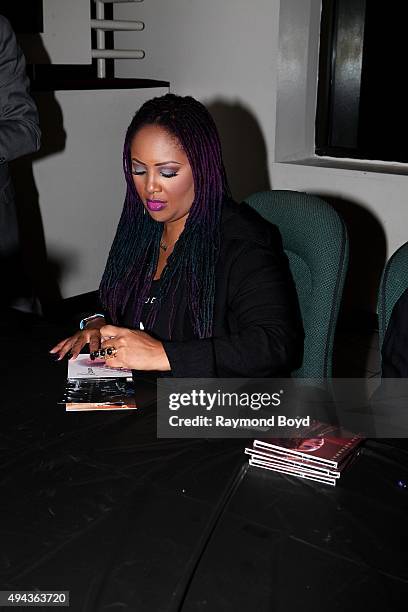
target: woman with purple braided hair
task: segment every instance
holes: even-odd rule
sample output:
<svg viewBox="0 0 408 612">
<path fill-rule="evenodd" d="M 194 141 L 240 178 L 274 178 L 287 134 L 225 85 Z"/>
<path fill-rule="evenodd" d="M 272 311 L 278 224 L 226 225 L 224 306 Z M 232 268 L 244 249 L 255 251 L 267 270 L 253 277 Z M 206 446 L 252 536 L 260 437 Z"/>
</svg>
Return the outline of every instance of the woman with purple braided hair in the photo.
<svg viewBox="0 0 408 612">
<path fill-rule="evenodd" d="M 88 342 L 92 354 L 103 354 L 108 365 L 183 377 L 273 376 L 288 374 L 300 361 L 303 336 L 295 292 L 278 231 L 245 205 L 238 205 L 232 201 L 222 160 L 220 141 L 214 122 L 205 107 L 193 98 L 169 94 L 146 102 L 135 115 L 127 131 L 123 159 L 127 190 L 125 204 L 100 287 L 101 312 L 81 322 L 81 331 L 59 343 L 52 350 L 61 360 L 69 351 L 74 359 Z"/>
</svg>

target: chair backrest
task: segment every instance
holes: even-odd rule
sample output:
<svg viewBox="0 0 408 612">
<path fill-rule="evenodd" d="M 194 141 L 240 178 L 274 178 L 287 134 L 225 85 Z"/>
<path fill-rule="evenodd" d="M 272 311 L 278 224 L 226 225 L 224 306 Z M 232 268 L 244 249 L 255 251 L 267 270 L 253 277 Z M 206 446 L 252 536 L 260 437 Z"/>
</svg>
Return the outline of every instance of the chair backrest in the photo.
<svg viewBox="0 0 408 612">
<path fill-rule="evenodd" d="M 348 236 L 344 222 L 329 204 L 315 196 L 300 192 L 275 190 L 256 193 L 247 198 L 246 202 L 260 213 L 264 218 L 277 226 L 280 231 L 297 291 L 303 320 L 305 335 L 303 364 L 293 375 L 304 378 L 327 378 L 332 376 L 332 360 L 334 337 L 339 308 L 348 264 Z"/>
<path fill-rule="evenodd" d="M 379 338 L 379 345 L 382 346 L 386 330 L 395 304 L 408 286 L 408 242 L 402 245 L 389 259 L 384 269 L 379 289 L 378 300 Z"/>
</svg>

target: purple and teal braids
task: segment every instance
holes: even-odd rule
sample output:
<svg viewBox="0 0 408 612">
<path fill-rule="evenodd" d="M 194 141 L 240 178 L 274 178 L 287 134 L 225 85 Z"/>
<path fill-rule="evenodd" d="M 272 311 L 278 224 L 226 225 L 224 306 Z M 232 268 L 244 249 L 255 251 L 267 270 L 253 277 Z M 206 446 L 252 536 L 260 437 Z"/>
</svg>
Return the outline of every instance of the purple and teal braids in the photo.
<svg viewBox="0 0 408 612">
<path fill-rule="evenodd" d="M 189 314 L 195 335 L 199 338 L 211 337 L 212 331 L 215 285 L 215 268 L 219 251 L 221 211 L 223 200 L 231 197 L 222 160 L 221 147 L 217 130 L 212 117 L 204 106 L 192 97 L 184 97 L 168 94 L 146 102 L 135 115 L 127 131 L 124 147 L 123 160 L 127 191 L 123 210 L 101 283 L 100 288 L 101 301 L 116 324 L 121 324 L 125 309 L 131 304 L 133 315 L 133 326 L 138 329 L 144 303 L 148 296 L 157 265 L 163 224 L 155 221 L 148 214 L 144 214 L 144 206 L 136 191 L 132 178 L 130 149 L 132 140 L 139 129 L 146 125 L 159 125 L 176 137 L 188 158 L 193 173 L 195 197 L 183 231 L 161 276 L 159 295 L 146 322 L 148 330 L 152 328 L 161 304 L 168 299 L 173 305 L 180 280 L 186 289 Z M 169 322 L 169 338 L 171 338 L 174 320 L 171 315 Z"/>
</svg>

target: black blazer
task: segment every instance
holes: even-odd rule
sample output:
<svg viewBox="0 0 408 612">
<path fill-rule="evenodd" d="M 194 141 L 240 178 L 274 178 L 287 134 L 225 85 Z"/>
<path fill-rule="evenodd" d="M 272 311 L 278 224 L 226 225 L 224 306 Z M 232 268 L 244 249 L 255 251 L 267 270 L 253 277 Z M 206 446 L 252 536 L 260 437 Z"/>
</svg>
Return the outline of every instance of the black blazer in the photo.
<svg viewBox="0 0 408 612">
<path fill-rule="evenodd" d="M 175 324 L 171 333 L 168 327 L 170 304 L 163 304 L 151 332 L 162 341 L 171 366 L 171 375 L 175 377 L 255 377 L 286 376 L 301 363 L 303 347 L 303 331 L 296 293 L 278 230 L 247 205 L 227 202 L 223 208 L 221 224 L 221 239 L 220 252 L 216 268 L 216 288 L 213 325 L 213 337 L 208 339 L 194 339 L 184 288 L 180 287 L 176 302 Z"/>
<path fill-rule="evenodd" d="M 14 268 L 17 259 L 16 254 L 19 250 L 19 238 L 14 191 L 10 176 L 8 162 L 39 149 L 40 141 L 40 133 L 38 115 L 35 104 L 29 93 L 29 82 L 25 72 L 25 62 L 22 52 L 18 46 L 14 33 L 8 21 L 0 14 L 0 272 L 3 284 L 7 289 L 6 296 L 10 296 L 11 290 L 8 283 L 15 288 L 20 286 L 16 284 L 17 273 Z"/>
<path fill-rule="evenodd" d="M 0 192 L 9 179 L 7 163 L 12 160 L 39 149 L 40 141 L 40 133 L 37 108 L 29 93 L 29 82 L 25 72 L 25 61 L 22 53 L 17 44 L 15 36 L 9 23 L 4 17 L 0 15 Z"/>
</svg>

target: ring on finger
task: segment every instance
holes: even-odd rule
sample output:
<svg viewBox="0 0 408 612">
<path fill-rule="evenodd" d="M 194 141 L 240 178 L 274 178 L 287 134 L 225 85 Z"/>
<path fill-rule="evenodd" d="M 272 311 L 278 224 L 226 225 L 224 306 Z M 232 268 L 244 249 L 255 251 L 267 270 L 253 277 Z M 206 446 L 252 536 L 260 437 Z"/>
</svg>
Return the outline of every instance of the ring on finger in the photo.
<svg viewBox="0 0 408 612">
<path fill-rule="evenodd" d="M 101 349 L 99 352 L 101 357 L 105 359 L 110 359 L 115 357 L 117 353 L 117 349 L 115 347 L 111 346 L 110 346 L 105 349 Z"/>
<path fill-rule="evenodd" d="M 109 359 L 115 357 L 117 353 L 117 349 L 111 346 L 104 349 L 100 349 L 92 352 L 90 355 L 91 360 L 94 360 L 99 357 L 103 359 Z"/>
</svg>

